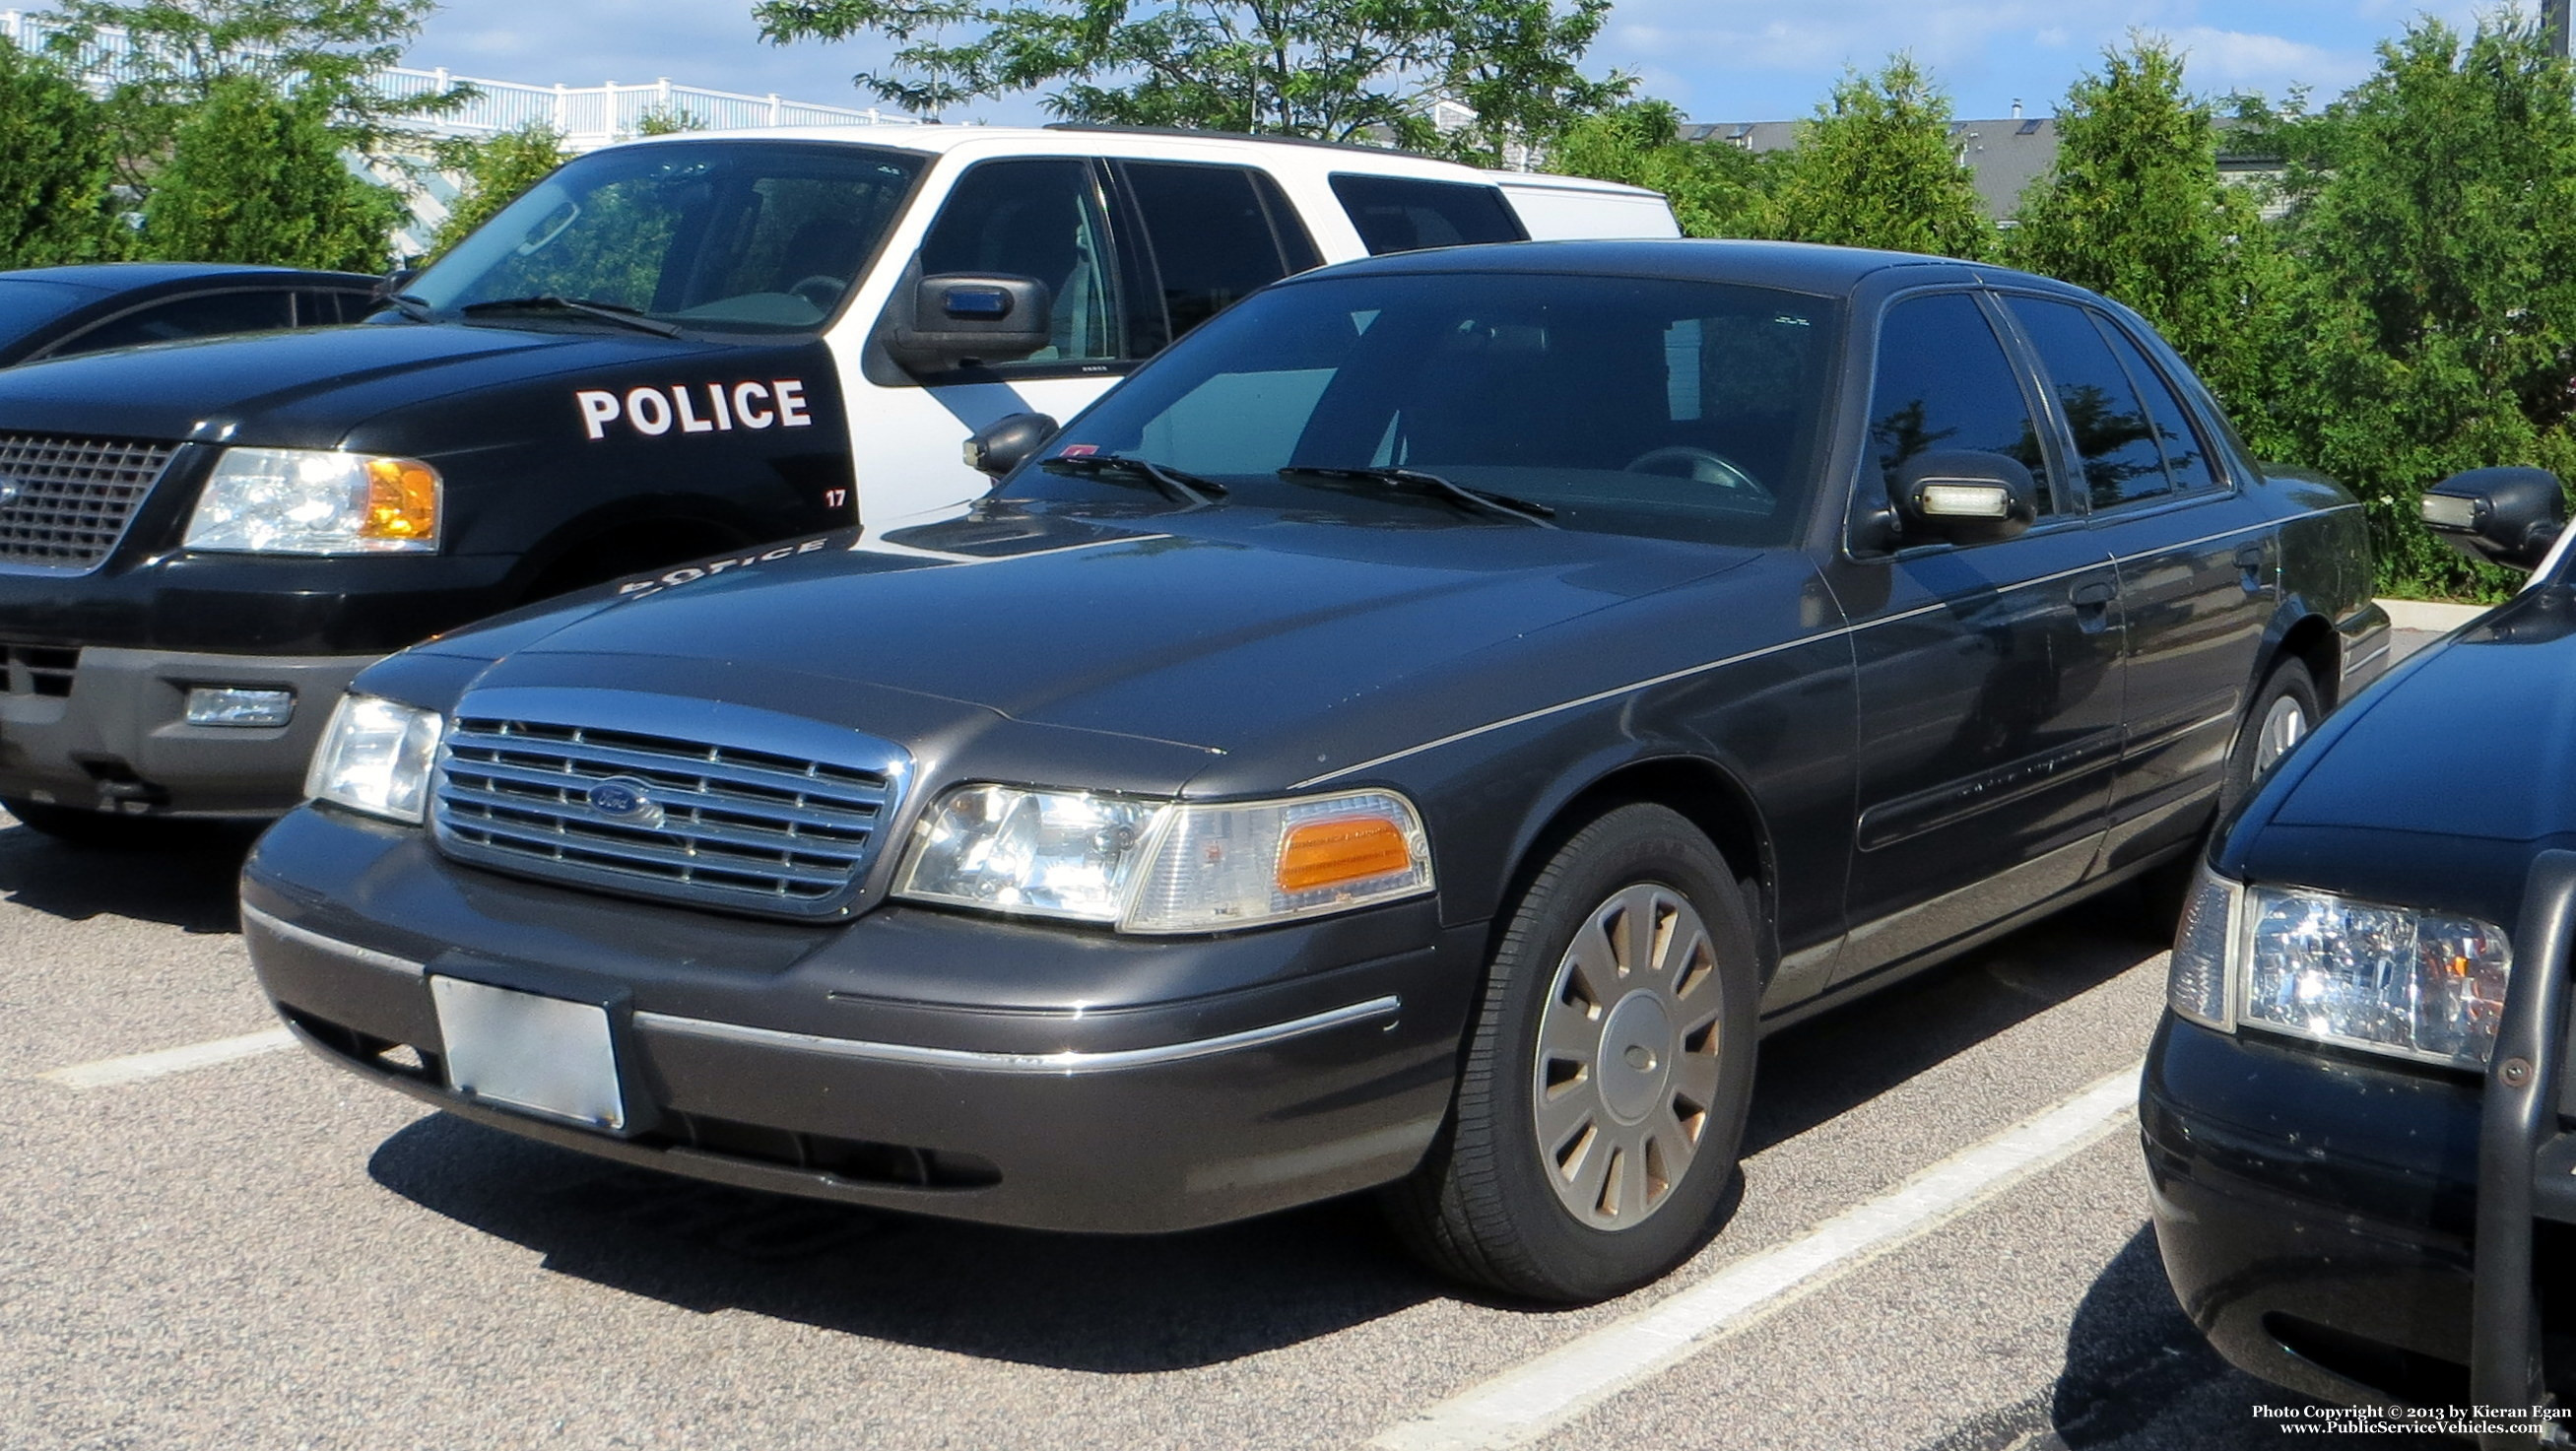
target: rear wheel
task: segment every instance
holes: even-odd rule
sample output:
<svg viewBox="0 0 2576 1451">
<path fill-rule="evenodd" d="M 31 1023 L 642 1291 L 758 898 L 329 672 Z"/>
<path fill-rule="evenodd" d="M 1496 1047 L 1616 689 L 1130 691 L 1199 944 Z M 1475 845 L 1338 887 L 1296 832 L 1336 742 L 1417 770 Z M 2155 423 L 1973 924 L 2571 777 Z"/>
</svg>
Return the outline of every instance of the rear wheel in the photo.
<svg viewBox="0 0 2576 1451">
<path fill-rule="evenodd" d="M 2253 789 L 2312 729 L 2322 714 L 2314 678 L 2303 661 L 2286 658 L 2275 666 L 2253 698 L 2231 753 L 2220 805 L 2221 818 L 2252 793 Z"/>
<path fill-rule="evenodd" d="M 1420 1171 L 1389 1193 L 1391 1219 L 1416 1253 L 1445 1274 L 1512 1294 L 1557 1302 L 1595 1301 L 1655 1279 L 1683 1261 L 1706 1238 L 1735 1169 L 1752 1084 L 1757 974 L 1750 921 L 1737 881 L 1716 849 L 1682 816 L 1656 805 L 1627 805 L 1595 819 L 1556 852 L 1522 895 L 1490 964 L 1450 1119 Z"/>
</svg>

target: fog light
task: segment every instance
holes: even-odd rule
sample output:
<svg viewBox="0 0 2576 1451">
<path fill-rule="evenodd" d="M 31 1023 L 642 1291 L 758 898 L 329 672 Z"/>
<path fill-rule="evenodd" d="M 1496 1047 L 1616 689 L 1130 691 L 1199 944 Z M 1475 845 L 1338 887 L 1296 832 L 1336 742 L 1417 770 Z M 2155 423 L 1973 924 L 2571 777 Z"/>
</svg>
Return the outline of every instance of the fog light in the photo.
<svg viewBox="0 0 2576 1451">
<path fill-rule="evenodd" d="M 292 690 L 197 687 L 189 689 L 184 718 L 189 725 L 249 728 L 269 728 L 285 726 L 292 720 L 295 699 Z"/>
</svg>

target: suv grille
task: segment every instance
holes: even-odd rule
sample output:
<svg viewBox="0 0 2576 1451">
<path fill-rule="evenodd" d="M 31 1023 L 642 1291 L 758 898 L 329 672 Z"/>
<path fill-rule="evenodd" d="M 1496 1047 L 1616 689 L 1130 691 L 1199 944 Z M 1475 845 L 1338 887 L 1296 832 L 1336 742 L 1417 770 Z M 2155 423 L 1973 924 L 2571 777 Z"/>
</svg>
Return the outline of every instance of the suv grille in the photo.
<svg viewBox="0 0 2576 1451">
<path fill-rule="evenodd" d="M 37 646 L 0 642 L 0 693 L 62 698 L 70 696 L 80 654 L 79 647 Z"/>
<path fill-rule="evenodd" d="M 436 800 L 436 826 L 442 849 L 457 859 L 600 889 L 718 908 L 799 917 L 831 916 L 845 909 L 871 859 L 897 787 L 885 772 L 722 745 L 694 743 L 625 731 L 468 716 L 456 721 L 447 741 Z M 641 809 L 618 816 L 594 804 L 594 790 L 615 781 L 605 798 L 621 807 L 641 790 Z"/>
<path fill-rule="evenodd" d="M 123 535 L 134 512 L 163 473 L 179 446 L 174 444 L 0 432 L 0 532 L 0 563 L 79 571 L 97 568 Z"/>
</svg>

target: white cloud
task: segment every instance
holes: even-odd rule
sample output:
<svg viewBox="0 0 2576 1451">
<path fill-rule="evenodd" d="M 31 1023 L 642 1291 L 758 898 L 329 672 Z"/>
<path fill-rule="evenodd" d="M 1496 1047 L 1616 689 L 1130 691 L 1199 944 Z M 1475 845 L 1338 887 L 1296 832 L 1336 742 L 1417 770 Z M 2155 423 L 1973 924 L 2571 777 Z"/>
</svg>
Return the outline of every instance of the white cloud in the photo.
<svg viewBox="0 0 2576 1451">
<path fill-rule="evenodd" d="M 2363 78 L 2374 62 L 2368 50 L 2336 50 L 2279 36 L 2196 26 L 2174 33 L 2173 40 L 2186 54 L 2186 74 L 2196 89 L 2281 92 L 2293 85 L 2307 85 L 2325 94 L 2338 91 Z"/>
</svg>

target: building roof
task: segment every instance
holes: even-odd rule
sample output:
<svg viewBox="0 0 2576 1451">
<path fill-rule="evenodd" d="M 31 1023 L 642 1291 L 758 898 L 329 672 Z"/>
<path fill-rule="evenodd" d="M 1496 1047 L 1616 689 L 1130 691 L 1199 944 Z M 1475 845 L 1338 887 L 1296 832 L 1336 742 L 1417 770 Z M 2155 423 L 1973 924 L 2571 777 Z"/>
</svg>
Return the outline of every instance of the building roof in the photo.
<svg viewBox="0 0 2576 1451">
<path fill-rule="evenodd" d="M 2010 117 L 1990 120 L 1961 120 L 1951 123 L 1951 139 L 1972 171 L 1975 185 L 1990 217 L 2000 220 L 2015 212 L 2024 189 L 2053 168 L 2058 142 L 2055 117 Z M 1734 145 L 1758 154 L 1794 150 L 1805 122 L 1796 121 L 1690 123 L 1680 128 L 1681 139 Z"/>
</svg>

